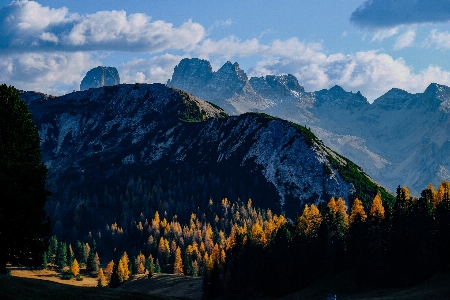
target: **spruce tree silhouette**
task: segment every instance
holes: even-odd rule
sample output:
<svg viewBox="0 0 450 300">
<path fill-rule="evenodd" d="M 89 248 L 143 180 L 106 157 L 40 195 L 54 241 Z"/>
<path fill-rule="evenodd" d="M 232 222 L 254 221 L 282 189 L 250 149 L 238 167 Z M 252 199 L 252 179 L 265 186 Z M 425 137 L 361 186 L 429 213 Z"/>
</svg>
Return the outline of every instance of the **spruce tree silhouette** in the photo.
<svg viewBox="0 0 450 300">
<path fill-rule="evenodd" d="M 50 230 L 50 221 L 43 209 L 49 195 L 46 185 L 48 170 L 42 162 L 39 134 L 26 105 L 21 99 L 15 87 L 2 84 L 0 88 L 0 246 L 0 274 L 6 274 L 6 263 L 21 264 L 36 267 L 42 264 L 42 256 L 47 246 L 47 241 Z"/>
</svg>

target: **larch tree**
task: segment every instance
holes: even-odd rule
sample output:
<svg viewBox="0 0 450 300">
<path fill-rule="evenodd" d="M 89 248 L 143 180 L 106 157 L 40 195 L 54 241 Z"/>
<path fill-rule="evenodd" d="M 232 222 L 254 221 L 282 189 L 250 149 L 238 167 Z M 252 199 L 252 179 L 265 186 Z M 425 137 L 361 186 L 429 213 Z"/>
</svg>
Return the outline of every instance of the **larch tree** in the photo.
<svg viewBox="0 0 450 300">
<path fill-rule="evenodd" d="M 355 222 L 364 222 L 367 218 L 367 216 L 365 212 L 364 207 L 362 203 L 358 198 L 356 198 L 353 203 L 350 216 L 349 218 L 350 224 L 353 224 Z"/>
<path fill-rule="evenodd" d="M 71 266 L 71 271 L 74 277 L 75 277 L 79 274 L 80 270 L 79 265 L 76 259 L 74 259 Z"/>
<path fill-rule="evenodd" d="M 381 193 L 378 191 L 375 197 L 374 197 L 372 205 L 370 209 L 369 216 L 372 219 L 383 219 L 385 216 L 385 210 L 383 204 L 382 205 Z"/>
<path fill-rule="evenodd" d="M 97 287 L 105 287 L 107 285 L 107 281 L 102 268 L 100 268 L 98 273 L 97 276 Z"/>
<path fill-rule="evenodd" d="M 317 232 L 323 219 L 317 206 L 313 204 L 310 206 L 306 204 L 303 211 L 302 215 L 298 218 L 297 230 L 299 234 L 308 237 L 313 237 L 317 236 Z"/>
<path fill-rule="evenodd" d="M 123 282 L 129 279 L 130 275 L 129 266 L 129 260 L 128 256 L 126 252 L 124 252 L 124 253 L 119 261 L 117 269 L 117 273 L 119 281 L 122 282 Z"/>
<path fill-rule="evenodd" d="M 14 87 L 3 84 L 0 87 L 0 181 L 2 186 L 0 193 L 0 274 L 6 274 L 6 263 L 21 264 L 36 267 L 42 264 L 42 255 L 47 249 L 50 230 L 50 221 L 43 209 L 50 193 L 46 188 L 46 183 L 48 172 L 47 168 L 42 161 L 39 135 L 26 104 L 21 100 L 17 91 Z"/>
<path fill-rule="evenodd" d="M 104 273 L 107 283 L 109 283 L 110 282 L 114 267 L 114 262 L 112 259 L 108 264 L 106 268 Z"/>
<path fill-rule="evenodd" d="M 183 275 L 184 275 L 183 269 L 183 265 L 181 255 L 181 250 L 178 246 L 175 252 L 174 272 L 174 274 Z"/>
</svg>

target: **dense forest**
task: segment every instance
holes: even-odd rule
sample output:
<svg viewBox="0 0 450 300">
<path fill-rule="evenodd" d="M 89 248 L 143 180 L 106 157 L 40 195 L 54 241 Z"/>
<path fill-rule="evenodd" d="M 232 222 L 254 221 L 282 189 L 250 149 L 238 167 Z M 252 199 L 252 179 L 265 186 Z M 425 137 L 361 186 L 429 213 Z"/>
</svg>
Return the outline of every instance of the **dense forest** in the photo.
<svg viewBox="0 0 450 300">
<path fill-rule="evenodd" d="M 345 199 L 331 198 L 328 203 L 305 205 L 303 211 L 292 220 L 265 210 L 254 207 L 251 200 L 231 202 L 227 199 L 196 204 L 194 196 L 182 205 L 162 199 L 171 199 L 155 186 L 148 189 L 142 180 L 130 177 L 127 184 L 127 196 L 122 195 L 115 200 L 107 189 L 101 197 L 95 196 L 98 207 L 91 209 L 81 200 L 83 196 L 73 197 L 72 213 L 74 225 L 73 233 L 60 238 L 52 237 L 49 249 L 45 256 L 45 266 L 66 270 L 76 262 L 98 274 L 100 285 L 116 286 L 129 279 L 132 274 L 167 272 L 192 276 L 204 276 L 204 294 L 207 299 L 223 294 L 228 298 L 245 296 L 249 293 L 261 293 L 278 296 L 300 289 L 325 276 L 349 270 L 355 270 L 355 282 L 365 286 L 399 287 L 417 283 L 440 271 L 447 271 L 450 263 L 448 252 L 450 240 L 450 182 L 444 181 L 436 191 L 432 185 L 423 190 L 420 197 L 411 196 L 406 187 L 398 187 L 395 204 L 383 200 L 381 193 L 377 193 L 369 205 L 365 205 L 357 198 L 347 207 Z M 107 224 L 95 232 L 87 231 L 82 241 L 72 239 L 79 236 L 78 229 L 96 225 L 96 210 L 120 203 L 123 207 L 115 222 Z M 142 195 L 148 195 L 149 199 L 160 199 L 158 202 L 148 201 L 149 207 L 142 202 Z M 208 185 L 208 179 L 204 179 L 199 185 Z M 62 213 L 55 207 L 55 214 Z M 123 201 L 124 196 L 132 201 Z"/>
</svg>

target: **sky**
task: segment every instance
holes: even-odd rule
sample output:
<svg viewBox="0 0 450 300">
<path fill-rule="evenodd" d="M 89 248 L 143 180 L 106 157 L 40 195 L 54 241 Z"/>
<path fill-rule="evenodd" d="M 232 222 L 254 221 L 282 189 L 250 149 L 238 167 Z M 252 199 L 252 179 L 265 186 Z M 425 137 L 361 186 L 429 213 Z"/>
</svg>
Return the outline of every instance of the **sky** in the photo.
<svg viewBox="0 0 450 300">
<path fill-rule="evenodd" d="M 217 1 L 213 0 L 84 0 L 70 1 L 66 0 L 12 1 L 0 0 L 0 82 L 25 90 L 33 90 L 55 95 L 61 95 L 79 89 L 80 82 L 88 70 L 100 65 L 117 67 L 122 82 L 166 83 L 173 73 L 174 68 L 184 57 L 208 59 L 215 71 L 228 61 L 237 62 L 249 77 L 270 75 L 293 74 L 304 88 L 310 92 L 339 85 L 348 91 L 361 92 L 371 102 L 393 88 L 400 88 L 412 93 L 423 92 L 429 84 L 434 82 L 450 86 L 450 0 L 444 0 L 240 0 Z"/>
</svg>

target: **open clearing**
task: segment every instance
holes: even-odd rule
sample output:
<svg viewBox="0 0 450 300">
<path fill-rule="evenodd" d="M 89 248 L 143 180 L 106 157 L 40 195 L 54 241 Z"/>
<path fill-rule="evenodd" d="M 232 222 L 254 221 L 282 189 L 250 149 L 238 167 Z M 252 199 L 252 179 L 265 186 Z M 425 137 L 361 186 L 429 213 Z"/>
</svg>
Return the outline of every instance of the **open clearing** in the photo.
<svg viewBox="0 0 450 300">
<path fill-rule="evenodd" d="M 117 288 L 95 288 L 96 282 L 94 277 L 85 276 L 83 281 L 69 280 L 61 280 L 59 274 L 50 270 L 37 270 L 15 269 L 12 276 L 0 275 L 0 299 L 98 299 L 150 299 L 159 300 L 182 299 L 201 299 L 202 278 L 164 274 L 157 275 L 152 278 L 142 275 L 136 277 Z M 327 293 L 336 294 L 338 300 L 421 300 L 425 299 L 442 300 L 450 300 L 450 273 L 436 275 L 427 281 L 412 287 L 401 289 L 373 289 L 357 287 L 352 281 L 351 273 L 342 273 L 314 283 L 305 289 L 276 299 L 285 300 L 303 299 L 308 300 L 324 300 Z M 246 299 L 264 299 L 269 300 L 274 298 L 257 295 L 248 295 Z"/>
</svg>

